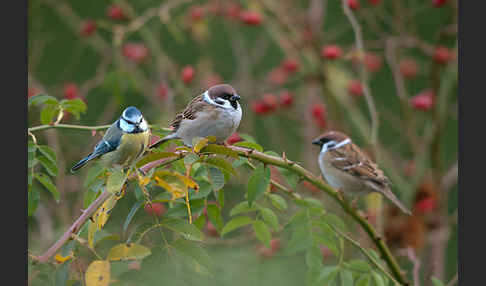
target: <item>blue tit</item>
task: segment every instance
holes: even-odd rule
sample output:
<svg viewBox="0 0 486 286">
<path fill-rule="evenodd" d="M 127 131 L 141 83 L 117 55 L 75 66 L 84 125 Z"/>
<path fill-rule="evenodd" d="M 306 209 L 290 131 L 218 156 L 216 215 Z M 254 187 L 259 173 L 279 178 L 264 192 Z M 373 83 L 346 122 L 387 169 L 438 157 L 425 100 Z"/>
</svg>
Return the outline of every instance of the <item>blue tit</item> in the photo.
<svg viewBox="0 0 486 286">
<path fill-rule="evenodd" d="M 111 167 L 117 165 L 124 167 L 130 167 L 145 151 L 149 143 L 150 131 L 147 123 L 143 117 L 141 112 L 135 107 L 132 106 L 125 109 L 122 114 L 109 128 L 106 132 L 101 141 L 98 142 L 92 153 L 75 164 L 71 169 L 72 173 L 80 168 L 93 159 L 98 159 L 103 166 Z"/>
</svg>

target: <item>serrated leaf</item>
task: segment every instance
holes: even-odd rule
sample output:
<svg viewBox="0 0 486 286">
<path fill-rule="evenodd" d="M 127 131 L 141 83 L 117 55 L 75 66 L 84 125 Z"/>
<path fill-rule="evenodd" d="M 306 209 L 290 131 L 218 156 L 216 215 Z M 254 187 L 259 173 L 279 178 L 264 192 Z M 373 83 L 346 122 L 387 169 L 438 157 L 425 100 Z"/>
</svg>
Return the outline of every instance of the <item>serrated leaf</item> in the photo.
<svg viewBox="0 0 486 286">
<path fill-rule="evenodd" d="M 262 242 L 265 246 L 270 247 L 271 234 L 267 226 L 263 221 L 257 220 L 252 223 L 252 225 L 253 229 L 258 240 Z"/>
<path fill-rule="evenodd" d="M 373 271 L 372 270 L 372 275 L 373 279 L 375 282 L 375 286 L 386 286 L 384 281 L 381 275 L 380 276 L 377 272 Z"/>
<path fill-rule="evenodd" d="M 56 164 L 57 160 L 57 157 L 55 151 L 51 149 L 51 148 L 46 145 L 39 145 L 37 149 L 48 159 L 53 163 Z"/>
<path fill-rule="evenodd" d="M 254 142 L 244 141 L 240 142 L 238 142 L 232 145 L 236 146 L 243 147 L 250 149 L 253 149 L 258 151 L 261 152 L 263 151 L 263 147 L 258 144 Z"/>
<path fill-rule="evenodd" d="M 172 245 L 176 250 L 185 256 L 193 259 L 196 264 L 196 271 L 200 270 L 197 267 L 197 266 L 205 268 L 204 269 L 203 273 L 212 273 L 213 269 L 213 263 L 210 257 L 205 250 L 196 243 L 181 239 L 179 239 L 172 244 Z"/>
<path fill-rule="evenodd" d="M 77 98 L 73 99 L 66 100 L 68 99 L 61 100 L 60 104 L 63 109 L 69 112 L 74 115 L 78 120 L 80 115 L 80 114 L 86 112 L 87 106 L 81 99 Z"/>
<path fill-rule="evenodd" d="M 291 238 L 288 244 L 287 245 L 285 250 L 287 254 L 292 254 L 296 253 L 300 251 L 304 251 L 313 246 L 313 240 L 309 229 L 305 227 L 301 227 L 292 232 Z"/>
<path fill-rule="evenodd" d="M 257 199 L 267 191 L 270 185 L 270 169 L 262 164 L 255 169 L 255 170 L 248 182 L 248 188 L 247 197 L 249 205 L 251 206 L 253 202 Z"/>
<path fill-rule="evenodd" d="M 32 216 L 35 212 L 37 208 L 40 197 L 39 191 L 35 188 L 33 187 L 29 187 L 28 190 L 28 215 L 29 217 Z"/>
<path fill-rule="evenodd" d="M 226 171 L 234 175 L 236 175 L 236 171 L 234 169 L 231 164 L 224 159 L 220 157 L 210 157 L 206 159 L 205 158 L 204 163 L 215 166 L 216 167 L 224 171 Z"/>
<path fill-rule="evenodd" d="M 163 227 L 167 228 L 180 234 L 186 239 L 191 240 L 197 241 L 201 241 L 204 239 L 204 235 L 197 227 L 192 224 L 190 224 L 184 220 L 176 219 L 168 219 L 159 224 Z"/>
<path fill-rule="evenodd" d="M 341 282 L 341 286 L 353 286 L 353 277 L 352 272 L 346 269 L 342 268 L 341 267 L 339 273 Z"/>
<path fill-rule="evenodd" d="M 108 286 L 110 282 L 110 262 L 103 260 L 96 260 L 91 263 L 88 267 L 86 271 L 85 278 L 87 286 Z"/>
<path fill-rule="evenodd" d="M 210 180 L 213 190 L 217 191 L 218 190 L 219 190 L 224 186 L 225 182 L 224 174 L 217 168 L 213 167 L 209 167 L 208 170 L 208 179 Z"/>
<path fill-rule="evenodd" d="M 144 203 L 144 200 L 139 200 L 133 205 L 130 211 L 127 216 L 123 225 L 123 232 L 125 232 L 132 219 L 136 213 Z"/>
<path fill-rule="evenodd" d="M 249 217 L 244 216 L 240 216 L 232 219 L 228 222 L 226 224 L 223 228 L 221 232 L 221 236 L 223 236 L 227 233 L 237 229 L 253 222 L 253 219 Z"/>
<path fill-rule="evenodd" d="M 278 209 L 278 210 L 283 211 L 287 209 L 287 204 L 284 198 L 279 195 L 275 194 L 268 194 L 269 197 L 273 206 Z"/>
<path fill-rule="evenodd" d="M 217 205 L 213 204 L 208 204 L 206 208 L 208 217 L 212 224 L 216 227 L 219 232 L 221 231 L 224 225 L 220 210 Z"/>
<path fill-rule="evenodd" d="M 38 159 L 38 160 L 47 172 L 50 175 L 54 177 L 57 176 L 58 172 L 58 169 L 54 161 L 54 163 L 47 158 L 43 156 L 40 156 L 36 158 Z"/>
<path fill-rule="evenodd" d="M 60 196 L 59 191 L 58 191 L 56 186 L 52 183 L 51 179 L 46 175 L 41 173 L 35 173 L 34 175 L 37 180 L 50 192 L 58 204 L 59 202 Z"/>
<path fill-rule="evenodd" d="M 214 144 L 208 144 L 201 149 L 199 153 L 204 154 L 218 154 L 228 156 L 234 158 L 238 158 L 238 153 L 235 151 L 225 146 Z"/>
<path fill-rule="evenodd" d="M 350 268 L 351 268 L 356 271 L 364 272 L 368 272 L 372 269 L 368 262 L 364 260 L 359 259 L 356 259 L 352 260 L 348 263 Z"/>
<path fill-rule="evenodd" d="M 262 215 L 264 221 L 271 227 L 275 230 L 277 231 L 279 227 L 278 219 L 274 212 L 271 209 L 267 208 L 261 208 L 260 211 Z"/>
<path fill-rule="evenodd" d="M 43 108 L 41 112 L 40 119 L 42 124 L 49 124 L 51 123 L 53 118 L 57 116 L 57 115 L 60 110 L 57 106 L 53 105 L 47 105 L 47 106 Z"/>
<path fill-rule="evenodd" d="M 113 194 L 115 194 L 119 192 L 122 188 L 127 178 L 127 175 L 120 169 L 115 169 L 112 173 L 108 178 L 107 180 L 106 187 L 107 191 Z"/>
<path fill-rule="evenodd" d="M 102 165 L 94 163 L 88 171 L 85 179 L 83 185 L 84 188 L 88 188 L 97 178 L 99 176 L 103 173 L 105 169 Z"/>
<path fill-rule="evenodd" d="M 34 106 L 39 105 L 44 103 L 53 105 L 58 103 L 58 101 L 55 97 L 43 94 L 38 94 L 34 96 L 33 96 L 28 99 L 28 106 Z"/>
<path fill-rule="evenodd" d="M 233 216 L 241 213 L 245 213 L 254 211 L 258 211 L 260 208 L 261 207 L 257 204 L 256 203 L 252 206 L 250 207 L 247 201 L 244 201 L 239 203 L 232 208 L 230 212 L 230 216 Z"/>
<path fill-rule="evenodd" d="M 335 266 L 326 266 L 321 269 L 321 270 L 317 280 L 317 285 L 331 285 L 331 284 L 337 276 L 339 272 L 339 267 Z"/>
<path fill-rule="evenodd" d="M 114 246 L 110 250 L 108 254 L 106 259 L 111 261 L 128 260 L 142 259 L 147 256 L 151 254 L 151 252 L 149 248 L 139 244 L 133 243 L 123 243 Z"/>
<path fill-rule="evenodd" d="M 346 225 L 341 218 L 340 218 L 334 214 L 329 212 L 325 214 L 322 217 L 323 220 L 331 225 L 336 227 L 342 231 L 348 232 L 348 229 Z"/>
<path fill-rule="evenodd" d="M 431 281 L 433 282 L 434 286 L 445 286 L 445 285 L 442 281 L 435 277 L 431 277 Z"/>
<path fill-rule="evenodd" d="M 305 259 L 307 267 L 312 268 L 319 269 L 322 267 L 322 263 L 323 259 L 322 252 L 319 247 L 315 246 L 313 246 L 306 251 Z"/>
<path fill-rule="evenodd" d="M 297 186 L 300 180 L 300 176 L 296 174 L 296 173 L 284 168 L 278 167 L 277 168 L 284 178 L 290 187 L 291 189 L 295 189 Z"/>
<path fill-rule="evenodd" d="M 176 154 L 171 152 L 156 152 L 147 155 L 137 161 L 136 166 L 138 168 L 139 168 L 151 162 L 166 158 L 175 157 L 180 156 Z"/>
<path fill-rule="evenodd" d="M 371 281 L 371 276 L 368 274 L 364 274 L 366 275 L 361 275 L 358 279 L 355 284 L 357 286 L 369 286 Z"/>
</svg>

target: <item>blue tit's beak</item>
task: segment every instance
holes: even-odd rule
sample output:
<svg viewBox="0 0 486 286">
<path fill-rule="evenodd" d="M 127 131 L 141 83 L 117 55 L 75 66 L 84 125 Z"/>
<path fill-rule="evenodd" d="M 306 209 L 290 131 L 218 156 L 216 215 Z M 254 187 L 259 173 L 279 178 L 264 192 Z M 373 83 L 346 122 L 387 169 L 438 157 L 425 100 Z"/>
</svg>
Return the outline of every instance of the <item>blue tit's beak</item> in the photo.
<svg viewBox="0 0 486 286">
<path fill-rule="evenodd" d="M 230 101 L 239 101 L 241 99 L 239 95 L 238 94 L 234 94 L 230 99 Z"/>
</svg>

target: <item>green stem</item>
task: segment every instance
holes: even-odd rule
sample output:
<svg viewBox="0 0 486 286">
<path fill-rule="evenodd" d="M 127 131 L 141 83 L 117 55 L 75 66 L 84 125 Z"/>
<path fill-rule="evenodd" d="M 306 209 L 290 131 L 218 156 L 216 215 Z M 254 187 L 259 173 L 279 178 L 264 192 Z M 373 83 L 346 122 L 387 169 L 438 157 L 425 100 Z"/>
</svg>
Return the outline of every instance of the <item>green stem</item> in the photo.
<svg viewBox="0 0 486 286">
<path fill-rule="evenodd" d="M 56 124 L 54 125 L 42 125 L 34 127 L 28 128 L 28 132 L 31 132 L 45 130 L 54 128 L 59 129 L 68 129 L 77 130 L 96 131 L 108 129 L 111 125 L 91 126 L 74 125 L 68 124 Z"/>
</svg>

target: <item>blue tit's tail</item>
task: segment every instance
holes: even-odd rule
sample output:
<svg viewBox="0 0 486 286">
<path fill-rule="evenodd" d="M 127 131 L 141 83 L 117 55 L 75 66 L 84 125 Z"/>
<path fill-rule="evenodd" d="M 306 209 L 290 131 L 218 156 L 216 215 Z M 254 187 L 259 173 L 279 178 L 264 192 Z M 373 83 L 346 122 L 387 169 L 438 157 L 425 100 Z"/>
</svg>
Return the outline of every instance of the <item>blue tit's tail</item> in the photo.
<svg viewBox="0 0 486 286">
<path fill-rule="evenodd" d="M 82 159 L 77 163 L 70 169 L 70 172 L 73 173 L 77 170 L 81 168 L 83 166 L 88 162 L 93 159 L 97 157 L 98 156 L 93 156 L 93 154 L 90 154 L 90 155 Z"/>
</svg>

